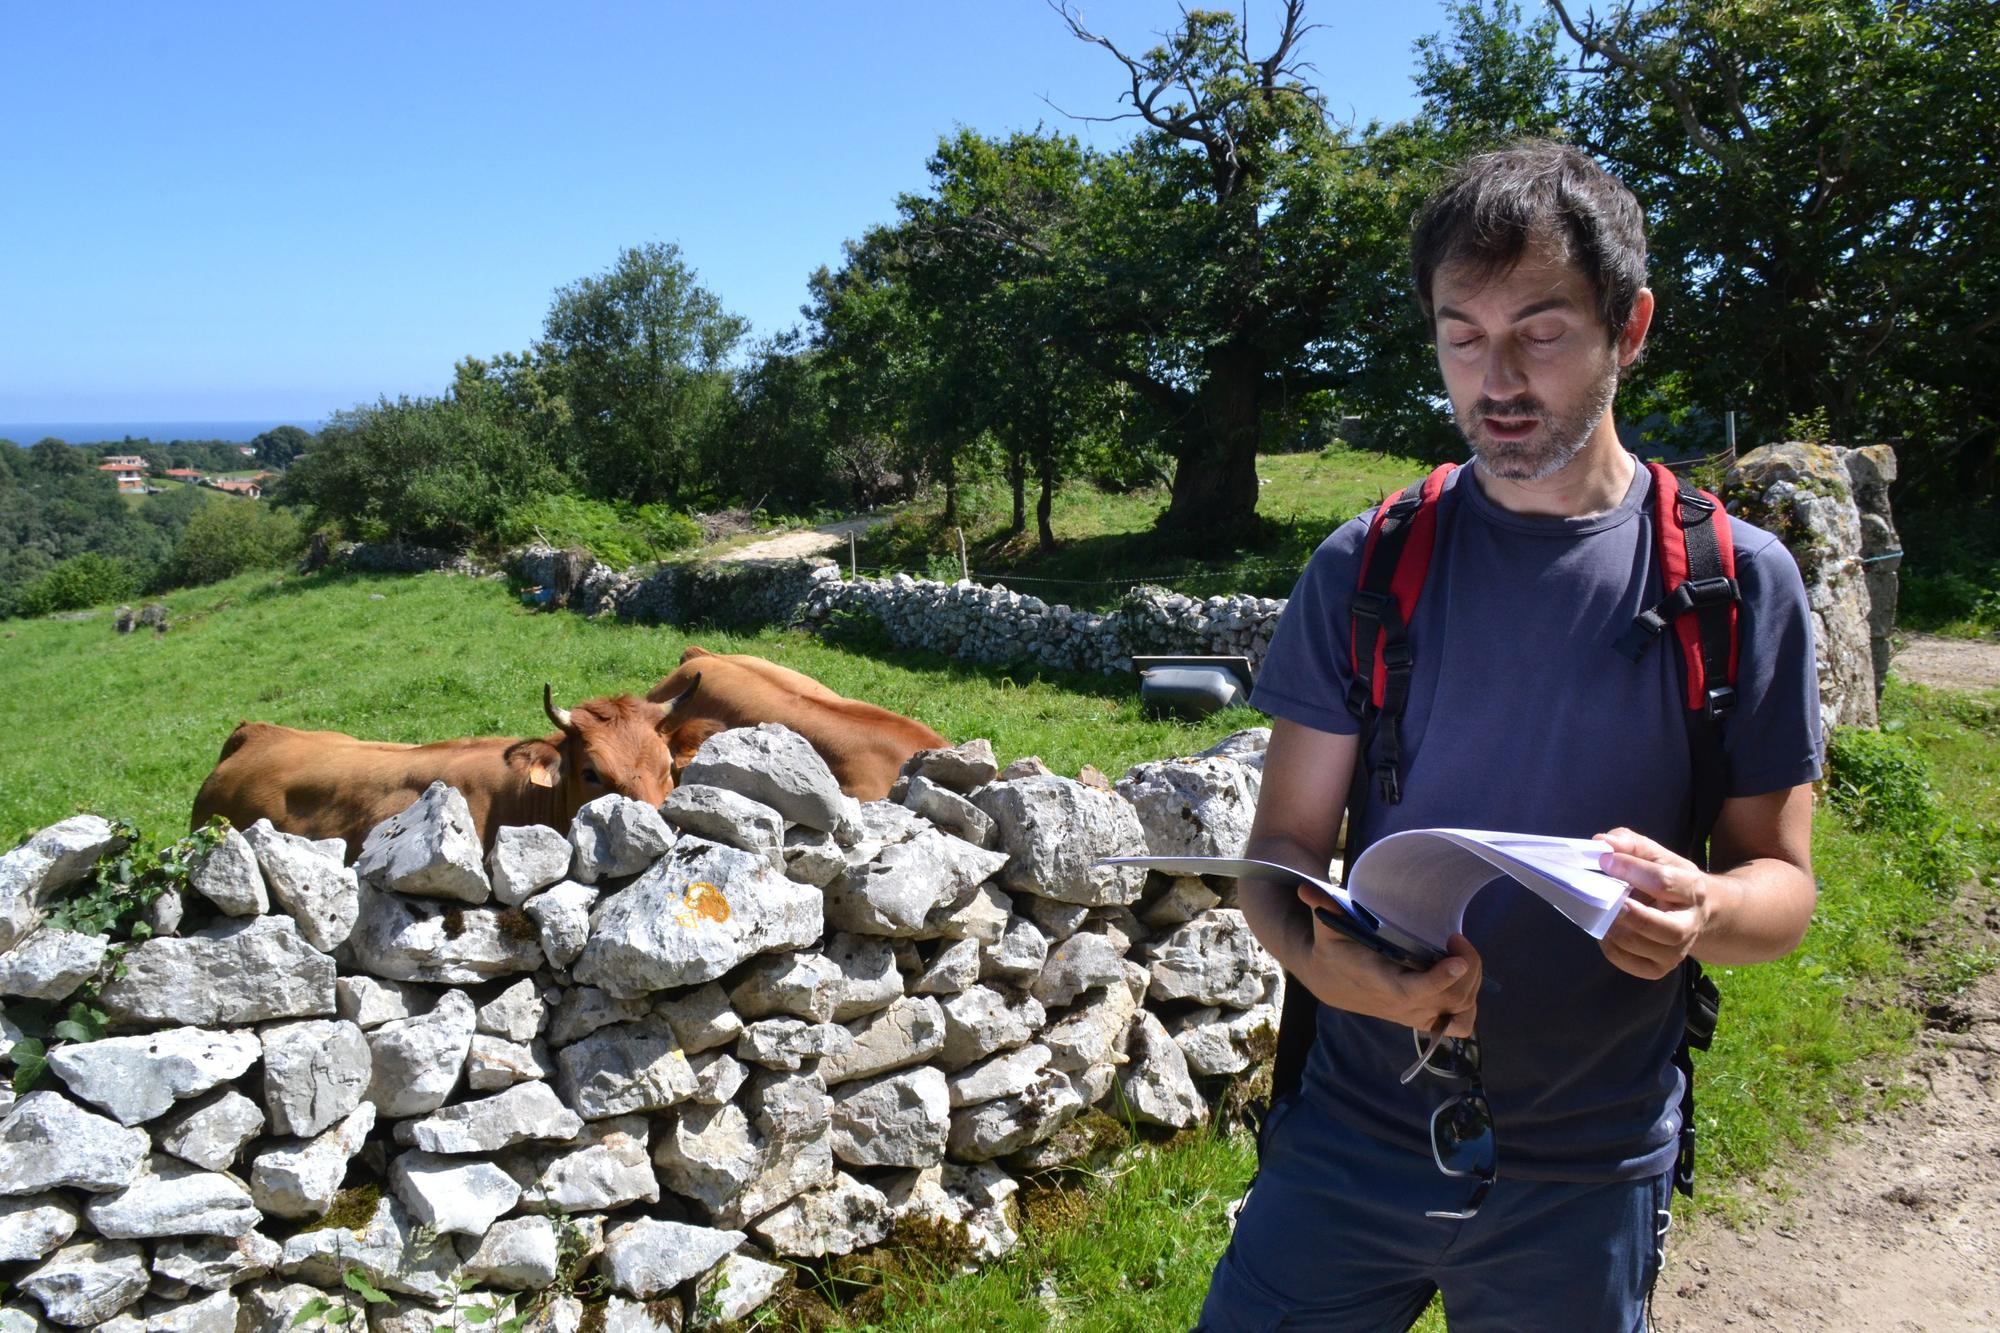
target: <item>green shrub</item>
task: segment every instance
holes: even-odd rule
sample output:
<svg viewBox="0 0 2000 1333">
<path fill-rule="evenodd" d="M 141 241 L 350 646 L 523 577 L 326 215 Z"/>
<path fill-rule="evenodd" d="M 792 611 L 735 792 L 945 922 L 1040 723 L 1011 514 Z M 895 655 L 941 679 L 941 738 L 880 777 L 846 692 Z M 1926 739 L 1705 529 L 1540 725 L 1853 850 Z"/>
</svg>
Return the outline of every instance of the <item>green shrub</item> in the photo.
<svg viewBox="0 0 2000 1333">
<path fill-rule="evenodd" d="M 23 588 L 19 594 L 18 605 L 21 615 L 35 616 L 111 603 L 134 596 L 144 584 L 142 574 L 131 561 L 87 551 L 62 561 Z"/>
<path fill-rule="evenodd" d="M 1923 754 L 1903 735 L 1842 727 L 1829 740 L 1824 789 L 1830 804 L 1858 832 L 1892 835 L 1896 866 L 1913 880 L 1935 892 L 1951 892 L 1972 869 L 1969 847 L 1938 799 Z"/>
<path fill-rule="evenodd" d="M 250 570 L 279 566 L 296 557 L 304 547 L 301 525 L 291 513 L 271 509 L 257 502 L 215 497 L 198 507 L 181 530 L 170 566 L 172 582 L 182 587 L 216 582 Z"/>
<path fill-rule="evenodd" d="M 583 547 L 609 566 L 628 567 L 699 545 L 701 530 L 691 517 L 660 504 L 638 506 L 594 500 L 571 494 L 541 494 L 509 511 L 496 532 L 503 545 L 513 546 L 540 539 L 557 548 Z"/>
</svg>

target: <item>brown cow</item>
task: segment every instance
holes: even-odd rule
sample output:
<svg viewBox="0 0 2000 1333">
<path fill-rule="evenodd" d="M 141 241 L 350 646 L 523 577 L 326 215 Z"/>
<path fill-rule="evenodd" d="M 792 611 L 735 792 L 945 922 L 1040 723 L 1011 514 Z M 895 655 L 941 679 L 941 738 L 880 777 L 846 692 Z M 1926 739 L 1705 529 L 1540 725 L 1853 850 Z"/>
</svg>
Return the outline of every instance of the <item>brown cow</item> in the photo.
<svg viewBox="0 0 2000 1333">
<path fill-rule="evenodd" d="M 690 741 L 699 722 L 714 722 L 724 729 L 777 721 L 803 736 L 827 763 L 843 792 L 862 800 L 885 799 L 903 764 L 919 750 L 949 746 L 950 742 L 924 724 L 875 705 L 842 697 L 811 677 L 752 655 L 716 654 L 692 644 L 682 653 L 681 666 L 647 693 L 649 701 L 672 706 Z M 691 751 L 676 732 L 675 752 Z"/>
<path fill-rule="evenodd" d="M 375 825 L 410 806 L 432 781 L 442 781 L 463 793 L 483 844 L 490 847 L 501 826 L 540 824 L 566 832 L 580 806 L 611 791 L 657 806 L 673 787 L 673 774 L 693 753 L 676 751 L 672 740 L 682 721 L 673 711 L 628 695 L 588 700 L 567 711 L 556 707 L 545 685 L 544 708 L 559 732 L 543 739 L 472 738 L 417 745 L 359 740 L 338 732 L 297 730 L 262 722 L 241 722 L 225 742 L 219 760 L 196 796 L 192 822 L 196 828 L 218 813 L 240 829 L 266 817 L 279 830 L 314 838 L 343 838 L 352 860 Z M 687 738 L 696 746 L 706 733 L 695 727 Z"/>
</svg>

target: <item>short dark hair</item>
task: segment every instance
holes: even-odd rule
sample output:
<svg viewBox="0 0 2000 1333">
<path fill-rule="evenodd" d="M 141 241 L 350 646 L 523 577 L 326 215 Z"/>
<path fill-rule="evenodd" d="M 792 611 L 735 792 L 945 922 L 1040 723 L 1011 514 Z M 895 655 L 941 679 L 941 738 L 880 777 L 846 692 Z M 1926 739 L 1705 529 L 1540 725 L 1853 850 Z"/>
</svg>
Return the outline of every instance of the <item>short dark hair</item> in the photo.
<svg viewBox="0 0 2000 1333">
<path fill-rule="evenodd" d="M 1412 267 L 1417 299 L 1427 321 L 1436 319 L 1431 287 L 1437 271 L 1445 265 L 1467 265 L 1482 279 L 1505 273 L 1539 240 L 1554 241 L 1584 272 L 1596 293 L 1598 313 L 1614 340 L 1627 322 L 1647 277 L 1643 211 L 1627 186 L 1574 146 L 1536 138 L 1465 160 L 1426 202 L 1416 218 L 1412 238 Z"/>
</svg>

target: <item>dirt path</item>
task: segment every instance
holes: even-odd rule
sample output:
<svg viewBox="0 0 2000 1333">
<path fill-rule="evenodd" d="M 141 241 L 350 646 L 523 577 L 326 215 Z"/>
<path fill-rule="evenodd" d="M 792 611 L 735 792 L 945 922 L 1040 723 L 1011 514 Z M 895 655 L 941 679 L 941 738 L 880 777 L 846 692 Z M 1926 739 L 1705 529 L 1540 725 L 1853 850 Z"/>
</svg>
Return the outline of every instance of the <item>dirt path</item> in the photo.
<svg viewBox="0 0 2000 1333">
<path fill-rule="evenodd" d="M 1674 1239 L 1655 1301 L 1656 1333 L 1697 1333 L 1730 1327 L 1913 1333 L 2000 1329 L 2000 1076 L 2000 974 L 1988 974 L 1939 1014 L 1905 1076 L 1921 1095 L 1896 1113 L 1869 1120 L 1829 1147 L 1822 1159 L 1795 1164 L 1783 1177 L 1790 1193 L 1771 1202 L 1758 1225 L 1739 1233 L 1714 1220 Z M 1988 906 L 1980 934 L 1989 949 L 2000 943 L 2000 907 Z"/>
<path fill-rule="evenodd" d="M 1970 640 L 1945 638 L 1921 633 L 1909 633 L 1893 657 L 1892 670 L 1903 679 L 1935 688 L 1981 689 L 2000 688 L 2000 640 Z"/>
<path fill-rule="evenodd" d="M 726 552 L 721 558 L 733 562 L 799 558 L 845 551 L 849 533 L 860 534 L 880 519 L 874 516 L 863 516 L 822 525 L 808 530 L 787 533 Z"/>
</svg>

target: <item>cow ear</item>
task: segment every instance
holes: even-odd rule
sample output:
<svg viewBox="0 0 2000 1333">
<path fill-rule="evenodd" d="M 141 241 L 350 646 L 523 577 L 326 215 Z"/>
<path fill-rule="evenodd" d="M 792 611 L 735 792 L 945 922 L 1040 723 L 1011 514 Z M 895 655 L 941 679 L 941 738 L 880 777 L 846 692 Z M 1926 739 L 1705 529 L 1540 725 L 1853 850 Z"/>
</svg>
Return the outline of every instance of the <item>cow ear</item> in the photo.
<svg viewBox="0 0 2000 1333">
<path fill-rule="evenodd" d="M 508 748 L 505 754 L 506 761 L 511 769 L 524 775 L 530 784 L 537 787 L 552 788 L 561 784 L 563 757 L 560 748 L 544 740 L 536 739 L 522 741 Z"/>
</svg>

